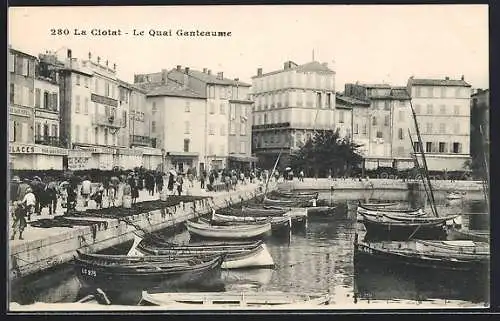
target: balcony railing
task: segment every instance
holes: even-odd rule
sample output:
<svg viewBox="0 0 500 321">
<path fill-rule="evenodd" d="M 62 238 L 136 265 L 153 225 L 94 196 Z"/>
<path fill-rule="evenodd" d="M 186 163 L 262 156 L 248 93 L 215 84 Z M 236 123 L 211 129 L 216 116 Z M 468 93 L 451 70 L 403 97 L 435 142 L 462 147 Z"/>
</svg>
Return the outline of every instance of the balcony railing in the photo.
<svg viewBox="0 0 500 321">
<path fill-rule="evenodd" d="M 142 146 L 152 146 L 152 138 L 147 136 L 134 135 L 130 135 L 130 139 L 131 145 Z"/>
<path fill-rule="evenodd" d="M 49 146 L 60 147 L 64 147 L 62 142 L 60 138 L 56 136 L 48 136 L 36 135 L 35 138 L 35 144 L 45 145 Z"/>
<path fill-rule="evenodd" d="M 120 117 L 110 115 L 102 114 L 94 114 L 93 117 L 93 124 L 95 125 L 111 127 L 116 128 L 124 127 L 125 123 L 124 121 L 125 120 Z"/>
</svg>

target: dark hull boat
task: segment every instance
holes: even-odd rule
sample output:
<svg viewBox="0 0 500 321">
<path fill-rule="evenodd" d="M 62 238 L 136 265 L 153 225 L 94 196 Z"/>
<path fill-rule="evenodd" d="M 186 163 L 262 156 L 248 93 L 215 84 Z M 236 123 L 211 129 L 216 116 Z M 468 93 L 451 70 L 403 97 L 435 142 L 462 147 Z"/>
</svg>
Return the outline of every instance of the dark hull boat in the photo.
<svg viewBox="0 0 500 321">
<path fill-rule="evenodd" d="M 274 208 L 252 207 L 247 207 L 245 206 L 241 208 L 230 208 L 232 207 L 217 210 L 218 213 L 225 215 L 235 216 L 258 217 L 280 217 L 284 215 L 290 209 L 282 208 Z"/>
<path fill-rule="evenodd" d="M 366 262 L 366 260 L 376 260 L 386 262 L 390 264 L 408 265 L 414 267 L 432 269 L 459 271 L 472 271 L 483 272 L 487 270 L 489 266 L 489 244 L 472 242 L 468 244 L 460 243 L 451 243 L 454 241 L 426 241 L 418 240 L 394 242 L 359 242 L 355 240 L 355 261 Z"/>
<path fill-rule="evenodd" d="M 417 238 L 434 239 L 442 239 L 446 237 L 445 222 L 458 216 L 457 215 L 437 218 L 433 217 L 414 217 L 394 214 L 370 215 L 362 214 L 362 222 L 366 229 L 368 237 L 383 238 L 388 238 L 392 240 L 407 240 L 413 237 Z"/>
<path fill-rule="evenodd" d="M 150 288 L 173 289 L 189 286 L 210 286 L 218 283 L 220 276 L 220 269 L 225 255 L 217 255 L 193 256 L 185 258 L 177 259 L 172 256 L 155 256 L 131 257 L 124 255 L 111 255 L 85 254 L 77 251 L 78 255 L 75 259 L 75 269 L 79 280 L 85 288 L 100 288 L 106 291 L 121 291 L 131 288 L 143 287 L 143 289 Z"/>
</svg>

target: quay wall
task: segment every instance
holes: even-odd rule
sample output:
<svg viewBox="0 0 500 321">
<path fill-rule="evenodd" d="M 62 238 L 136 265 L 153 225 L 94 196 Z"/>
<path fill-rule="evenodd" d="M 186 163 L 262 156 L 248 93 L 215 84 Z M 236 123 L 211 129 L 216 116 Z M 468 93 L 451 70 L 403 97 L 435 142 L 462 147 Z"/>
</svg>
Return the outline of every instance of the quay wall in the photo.
<svg viewBox="0 0 500 321">
<path fill-rule="evenodd" d="M 422 181 L 406 181 L 390 179 L 371 179 L 368 181 L 364 180 L 362 181 L 350 179 L 338 179 L 334 180 L 325 178 L 317 179 L 310 178 L 303 181 L 305 182 L 300 182 L 296 179 L 291 182 L 287 181 L 279 184 L 280 188 L 302 190 L 330 190 L 332 186 L 336 190 L 368 190 L 372 189 L 379 190 L 408 190 L 413 184 L 416 188 L 417 183 L 421 189 L 422 187 Z M 434 190 L 439 191 L 459 191 L 482 192 L 482 181 L 460 181 L 438 180 L 433 180 L 431 183 Z"/>
<path fill-rule="evenodd" d="M 28 275 L 45 270 L 70 261 L 76 256 L 76 250 L 86 253 L 94 253 L 119 244 L 132 240 L 136 229 L 134 225 L 140 228 L 138 235 L 142 235 L 143 231 L 152 232 L 164 229 L 184 222 L 190 219 L 204 215 L 210 212 L 211 207 L 217 209 L 227 207 L 229 202 L 235 203 L 252 198 L 262 193 L 260 187 L 250 189 L 244 186 L 242 190 L 233 191 L 208 198 L 151 211 L 135 215 L 124 217 L 128 223 L 121 219 L 103 219 L 88 217 L 93 220 L 101 220 L 103 222 L 92 226 L 74 227 L 66 232 L 53 235 L 37 240 L 28 241 L 10 246 L 9 261 L 10 279 L 15 280 Z M 276 185 L 271 185 L 270 190 L 276 189 Z"/>
</svg>

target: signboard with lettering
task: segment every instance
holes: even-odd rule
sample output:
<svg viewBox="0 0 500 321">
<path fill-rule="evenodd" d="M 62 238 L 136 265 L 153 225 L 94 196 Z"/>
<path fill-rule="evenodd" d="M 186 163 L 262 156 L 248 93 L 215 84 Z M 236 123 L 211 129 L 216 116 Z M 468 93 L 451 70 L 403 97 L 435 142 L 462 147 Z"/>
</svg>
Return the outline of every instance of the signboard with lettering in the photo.
<svg viewBox="0 0 500 321">
<path fill-rule="evenodd" d="M 31 114 L 31 110 L 23 108 L 15 107 L 10 107 L 9 109 L 9 113 L 12 115 L 16 115 L 25 117 L 29 117 L 33 114 Z"/>
<path fill-rule="evenodd" d="M 25 144 L 21 144 L 13 143 L 9 145 L 9 150 L 11 154 L 34 154 L 57 155 L 68 155 L 68 151 L 65 149 L 49 146 L 41 145 Z"/>
<path fill-rule="evenodd" d="M 88 169 L 88 166 L 90 158 L 88 157 L 68 157 L 68 169 L 71 170 L 81 170 Z"/>
<path fill-rule="evenodd" d="M 102 96 L 92 93 L 91 96 L 91 101 L 94 102 L 111 106 L 116 107 L 118 106 L 118 101 L 107 97 Z"/>
<path fill-rule="evenodd" d="M 53 112 L 53 113 L 42 111 L 36 110 L 35 113 L 35 117 L 38 118 L 43 118 L 57 120 L 59 119 L 59 116 L 57 112 Z"/>
</svg>

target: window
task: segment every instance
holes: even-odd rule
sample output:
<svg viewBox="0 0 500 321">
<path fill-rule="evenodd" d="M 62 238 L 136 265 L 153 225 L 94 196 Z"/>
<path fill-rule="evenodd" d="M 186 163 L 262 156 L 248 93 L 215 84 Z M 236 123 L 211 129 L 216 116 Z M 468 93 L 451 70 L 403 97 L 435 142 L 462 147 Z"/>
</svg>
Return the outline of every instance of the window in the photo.
<svg viewBox="0 0 500 321">
<path fill-rule="evenodd" d="M 98 78 L 95 78 L 95 93 L 97 93 L 98 95 L 99 91 L 99 83 Z"/>
<path fill-rule="evenodd" d="M 84 110 L 84 114 L 87 115 L 88 115 L 89 111 L 89 101 L 88 97 L 85 97 Z"/>
<path fill-rule="evenodd" d="M 110 83 L 106 81 L 105 82 L 105 96 L 108 97 L 110 96 Z"/>
<path fill-rule="evenodd" d="M 427 107 L 427 114 L 431 115 L 432 113 L 433 115 L 433 106 L 432 104 L 428 104 Z"/>
<path fill-rule="evenodd" d="M 358 130 L 358 125 L 357 122 L 354 126 L 354 134 L 358 134 L 359 133 Z"/>
<path fill-rule="evenodd" d="M 41 90 L 38 88 L 36 88 L 35 91 L 35 106 L 36 108 L 40 108 L 41 96 Z"/>
<path fill-rule="evenodd" d="M 184 133 L 186 134 L 190 134 L 190 123 L 189 121 L 185 121 L 185 129 Z"/>
<path fill-rule="evenodd" d="M 343 110 L 339 110 L 339 123 L 344 123 L 344 112 Z"/>
<path fill-rule="evenodd" d="M 427 88 L 428 94 L 427 96 L 429 97 L 433 97 L 433 87 L 429 87 Z"/>
<path fill-rule="evenodd" d="M 16 58 L 14 54 L 10 53 L 9 56 L 9 71 L 14 73 L 15 69 Z"/>
<path fill-rule="evenodd" d="M 454 142 L 453 145 L 453 153 L 460 153 L 461 151 L 461 144 L 457 142 Z"/>
<path fill-rule="evenodd" d="M 362 133 L 363 135 L 367 135 L 367 126 L 365 123 L 363 126 L 363 129 Z"/>
<path fill-rule="evenodd" d="M 429 134 L 433 133 L 432 132 L 432 123 L 427 123 L 426 126 L 427 126 L 426 128 L 426 132 Z"/>
<path fill-rule="evenodd" d="M 157 112 L 157 109 L 156 102 L 152 102 L 152 113 L 153 117 Z"/>
<path fill-rule="evenodd" d="M 444 123 L 440 123 L 439 130 L 440 134 L 445 134 L 446 128 L 446 124 Z"/>
<path fill-rule="evenodd" d="M 229 127 L 229 132 L 230 130 L 229 134 L 231 135 L 235 135 L 236 129 L 235 131 L 235 126 L 234 122 L 230 122 Z"/>
<path fill-rule="evenodd" d="M 457 122 L 455 125 L 454 123 L 454 134 L 459 134 L 460 132 L 460 126 Z"/>
<path fill-rule="evenodd" d="M 22 75 L 27 76 L 28 76 L 28 68 L 29 70 L 28 63 L 28 59 L 24 58 L 21 58 L 22 64 Z"/>
<path fill-rule="evenodd" d="M 80 97 L 81 96 L 77 95 L 75 97 L 75 113 L 80 113 Z M 45 97 L 45 93 L 44 94 L 44 98 L 46 98 Z M 44 104 L 46 100 L 44 99 Z"/>
<path fill-rule="evenodd" d="M 214 114 L 215 112 L 215 104 L 214 102 L 210 102 L 209 111 L 210 114 Z"/>
<path fill-rule="evenodd" d="M 184 139 L 184 152 L 189 152 L 190 139 Z"/>
<path fill-rule="evenodd" d="M 322 108 L 322 99 L 320 91 L 319 93 L 318 91 L 317 96 L 316 102 L 317 108 Z"/>
<path fill-rule="evenodd" d="M 80 142 L 80 129 L 79 125 L 75 125 L 75 142 Z"/>
<path fill-rule="evenodd" d="M 432 142 L 426 142 L 426 152 L 432 152 Z"/>
<path fill-rule="evenodd" d="M 80 86 L 80 79 L 81 81 L 80 77 L 81 78 L 79 74 L 76 74 L 76 85 L 79 86 Z"/>
<path fill-rule="evenodd" d="M 240 135 L 244 136 L 245 135 L 246 135 L 247 128 L 246 123 L 246 121 L 242 121 L 240 125 Z"/>
<path fill-rule="evenodd" d="M 51 127 L 52 132 L 52 135 L 50 136 L 59 137 L 58 128 L 58 126 L 54 124 L 52 124 L 52 129 Z"/>
<path fill-rule="evenodd" d="M 268 116 L 266 112 L 264 115 L 264 124 L 267 124 L 268 122 Z"/>
<path fill-rule="evenodd" d="M 236 119 L 236 105 L 234 104 L 230 104 L 230 120 L 232 120 Z"/>
<path fill-rule="evenodd" d="M 440 108 L 440 114 L 444 115 L 445 113 L 446 115 L 446 107 L 445 105 L 441 105 Z"/>
<path fill-rule="evenodd" d="M 382 131 L 377 131 L 376 136 L 378 138 L 383 138 L 383 134 Z"/>
<path fill-rule="evenodd" d="M 444 153 L 446 152 L 445 143 L 443 142 L 439 142 L 439 151 L 440 153 Z"/>
<path fill-rule="evenodd" d="M 11 120 L 9 120 L 9 142 L 11 142 L 15 141 L 15 136 L 16 132 L 15 128 L 16 126 L 16 122 Z"/>
<path fill-rule="evenodd" d="M 377 125 L 377 120 L 375 116 L 373 116 L 372 121 L 372 125 L 375 126 Z"/>
<path fill-rule="evenodd" d="M 390 124 L 390 117 L 389 115 L 385 115 L 384 120 L 384 126 L 389 126 Z"/>
<path fill-rule="evenodd" d="M 41 106 L 41 108 L 48 109 L 49 107 L 49 93 L 46 91 L 44 91 L 43 100 L 43 106 Z M 77 96 L 77 101 L 79 98 L 79 96 Z"/>
<path fill-rule="evenodd" d="M 460 113 L 460 107 L 457 105 L 455 105 L 454 108 L 454 115 L 459 115 Z"/>
<path fill-rule="evenodd" d="M 223 123 L 220 128 L 220 134 L 221 136 L 225 136 L 226 134 L 226 127 Z"/>
<path fill-rule="evenodd" d="M 156 121 L 152 121 L 151 124 L 151 132 L 154 133 L 156 132 Z"/>
<path fill-rule="evenodd" d="M 399 140 L 403 140 L 404 139 L 403 134 L 403 130 L 404 129 L 400 128 L 398 130 L 398 136 Z"/>
<path fill-rule="evenodd" d="M 21 138 L 21 142 L 28 143 L 28 133 L 29 135 L 28 128 L 28 123 L 21 123 L 21 129 L 20 134 Z"/>
<path fill-rule="evenodd" d="M 384 110 L 390 110 L 390 101 L 384 101 Z"/>
<path fill-rule="evenodd" d="M 40 136 L 38 137 L 42 136 L 42 130 L 41 123 L 38 123 L 37 121 L 36 126 L 36 136 Z"/>
<path fill-rule="evenodd" d="M 414 142 L 413 144 L 413 148 L 415 152 L 421 152 L 420 147 L 420 146 L 419 142 Z"/>
<path fill-rule="evenodd" d="M 52 106 L 54 111 L 57 111 L 59 109 L 58 106 L 58 94 L 56 93 L 51 94 L 53 95 L 53 104 Z"/>
<path fill-rule="evenodd" d="M 214 129 L 214 125 L 213 123 L 209 123 L 209 135 L 214 135 L 215 131 Z"/>
<path fill-rule="evenodd" d="M 106 127 L 104 130 L 104 145 L 108 145 L 110 143 L 108 142 L 109 138 L 108 130 Z"/>
<path fill-rule="evenodd" d="M 89 85 L 89 78 L 88 77 L 84 77 L 84 85 L 87 89 Z"/>
<path fill-rule="evenodd" d="M 246 143 L 245 141 L 241 141 L 240 144 L 240 153 L 242 153 L 242 154 L 246 153 Z"/>
<path fill-rule="evenodd" d="M 14 104 L 15 98 L 15 86 L 12 82 L 10 85 L 10 103 L 13 104 Z"/>
<path fill-rule="evenodd" d="M 421 97 L 421 87 L 415 87 L 415 97 Z"/>
<path fill-rule="evenodd" d="M 190 112 L 190 102 L 188 101 L 186 101 L 185 106 L 185 112 Z"/>
<path fill-rule="evenodd" d="M 220 105 L 220 113 L 221 115 L 225 115 L 225 104 L 221 102 Z"/>
<path fill-rule="evenodd" d="M 127 116 L 127 111 L 122 111 L 123 125 L 124 128 L 128 127 L 127 126 L 128 119 Z"/>
<path fill-rule="evenodd" d="M 455 91 L 455 98 L 457 98 L 461 97 L 461 92 L 460 88 L 456 88 Z"/>
</svg>

